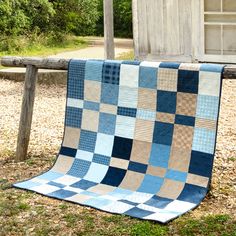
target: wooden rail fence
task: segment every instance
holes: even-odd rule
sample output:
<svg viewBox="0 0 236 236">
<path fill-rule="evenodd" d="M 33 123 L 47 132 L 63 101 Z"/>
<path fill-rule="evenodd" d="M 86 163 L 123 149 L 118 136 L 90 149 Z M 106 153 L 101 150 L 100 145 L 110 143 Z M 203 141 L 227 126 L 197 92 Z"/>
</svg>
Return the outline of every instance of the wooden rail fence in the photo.
<svg viewBox="0 0 236 236">
<path fill-rule="evenodd" d="M 38 70 L 39 69 L 67 70 L 69 61 L 68 59 L 48 58 L 42 58 L 24 57 L 26 58 L 18 57 L 1 57 L 1 65 L 8 67 L 26 67 L 26 71 L 24 87 L 23 97 L 20 120 L 18 136 L 17 143 L 16 157 L 16 161 L 24 161 L 27 157 L 28 143 L 29 145 L 31 127 L 32 121 L 35 93 L 36 84 L 37 80 Z M 236 65 L 227 65 L 224 70 L 223 77 L 225 79 L 236 79 Z"/>
</svg>

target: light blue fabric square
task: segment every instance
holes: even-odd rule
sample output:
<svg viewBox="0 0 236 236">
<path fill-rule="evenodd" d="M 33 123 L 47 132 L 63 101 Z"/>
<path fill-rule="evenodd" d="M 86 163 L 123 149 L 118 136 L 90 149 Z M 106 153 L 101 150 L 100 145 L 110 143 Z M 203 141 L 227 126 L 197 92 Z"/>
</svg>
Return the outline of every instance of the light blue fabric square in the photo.
<svg viewBox="0 0 236 236">
<path fill-rule="evenodd" d="M 113 135 L 115 134 L 116 118 L 116 116 L 111 114 L 104 113 L 100 113 L 99 118 L 99 127 L 98 131 L 101 133 Z"/>
<path fill-rule="evenodd" d="M 167 170 L 165 177 L 166 178 L 171 179 L 177 181 L 185 182 L 187 177 L 187 173 L 185 172 L 178 171 L 176 170 L 171 169 Z"/>
<path fill-rule="evenodd" d="M 100 208 L 112 203 L 112 201 L 107 199 L 101 198 L 91 198 L 93 199 L 89 199 L 82 203 L 87 204 L 90 206 L 98 208 L 100 207 Z"/>
<path fill-rule="evenodd" d="M 215 131 L 209 130 L 202 128 L 195 128 L 194 131 L 194 135 L 193 139 L 192 150 L 203 152 L 211 154 L 215 153 L 214 152 L 215 144 L 215 140 L 216 136 Z"/>
<path fill-rule="evenodd" d="M 85 73 L 85 80 L 89 80 L 100 81 L 102 80 L 102 75 L 103 63 L 105 62 L 101 61 L 93 60 L 88 60 L 87 62 L 86 60 Z"/>
<path fill-rule="evenodd" d="M 160 189 L 163 183 L 164 179 L 160 177 L 156 176 L 153 176 L 146 174 L 142 183 L 138 190 L 138 191 L 146 193 L 156 194 Z"/>
<path fill-rule="evenodd" d="M 216 72 L 221 73 L 224 66 L 215 64 L 202 64 L 200 68 L 200 72 L 201 71 Z"/>
<path fill-rule="evenodd" d="M 105 176 L 107 172 L 108 168 L 108 166 L 95 163 L 91 163 L 90 167 L 87 173 L 84 178 L 86 180 L 88 180 L 96 183 L 100 183 Z"/>
<path fill-rule="evenodd" d="M 113 196 L 119 199 L 125 198 L 127 196 L 133 194 L 133 191 L 132 191 L 125 189 L 120 188 L 116 188 L 115 190 L 109 193 L 109 195 Z"/>
<path fill-rule="evenodd" d="M 102 83 L 101 98 L 101 102 L 106 104 L 117 105 L 118 101 L 119 86 L 117 85 L 105 83 Z"/>
<path fill-rule="evenodd" d="M 153 143 L 152 146 L 151 154 L 149 162 L 150 165 L 156 166 L 164 168 L 166 168 L 168 167 L 168 163 L 170 155 L 170 146 L 161 144 L 157 144 Z"/>
<path fill-rule="evenodd" d="M 203 95 L 198 95 L 197 102 L 197 106 L 196 117 L 199 118 L 214 120 L 215 120 L 216 122 L 218 115 L 219 97 Z"/>
<path fill-rule="evenodd" d="M 43 183 L 32 182 L 34 181 L 29 180 L 27 181 L 21 182 L 13 185 L 20 188 L 25 188 L 30 189 L 37 186 L 41 185 Z"/>
<path fill-rule="evenodd" d="M 38 177 L 38 178 L 43 179 L 50 180 L 48 181 L 54 180 L 63 176 L 64 176 L 64 174 L 56 173 L 58 172 L 49 171 L 39 176 Z"/>
<path fill-rule="evenodd" d="M 157 68 L 148 67 L 142 66 L 140 66 L 139 79 L 139 86 L 145 88 L 156 89 L 157 87 Z"/>
<path fill-rule="evenodd" d="M 154 121 L 155 121 L 156 117 L 156 112 L 154 111 L 152 111 L 144 109 L 139 109 L 138 108 L 136 117 L 139 119 Z"/>
</svg>

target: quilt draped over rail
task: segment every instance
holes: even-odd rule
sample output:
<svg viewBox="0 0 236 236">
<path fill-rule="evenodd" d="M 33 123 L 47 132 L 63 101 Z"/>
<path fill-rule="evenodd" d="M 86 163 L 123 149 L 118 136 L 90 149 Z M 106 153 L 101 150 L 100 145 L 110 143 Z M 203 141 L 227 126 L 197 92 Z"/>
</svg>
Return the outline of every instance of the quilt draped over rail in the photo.
<svg viewBox="0 0 236 236">
<path fill-rule="evenodd" d="M 69 64 L 64 137 L 58 157 L 52 168 L 48 171 L 27 181 L 16 183 L 15 187 L 31 190 L 47 196 L 93 207 L 107 212 L 123 214 L 143 219 L 153 220 L 165 223 L 198 206 L 207 193 L 212 172 L 215 147 L 223 66 L 208 64 L 166 63 L 152 62 L 96 60 L 71 60 Z"/>
</svg>

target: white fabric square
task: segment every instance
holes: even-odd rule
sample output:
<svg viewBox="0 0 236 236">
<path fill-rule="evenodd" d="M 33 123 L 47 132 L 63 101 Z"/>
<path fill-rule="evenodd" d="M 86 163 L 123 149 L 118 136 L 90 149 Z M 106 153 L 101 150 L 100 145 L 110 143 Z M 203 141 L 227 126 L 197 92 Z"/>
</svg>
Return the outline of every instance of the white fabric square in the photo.
<svg viewBox="0 0 236 236">
<path fill-rule="evenodd" d="M 113 144 L 114 140 L 114 136 L 100 133 L 98 133 L 97 136 L 96 144 L 95 149 L 95 153 L 107 156 L 111 156 L 112 152 Z"/>
<path fill-rule="evenodd" d="M 118 106 L 125 107 L 133 108 L 137 108 L 138 98 L 138 89 L 136 88 L 132 88 L 121 86 L 120 85 L 119 93 Z"/>
<path fill-rule="evenodd" d="M 54 180 L 53 181 L 57 183 L 59 183 L 65 185 L 71 185 L 81 180 L 81 178 L 74 177 L 69 175 L 65 175 L 61 177 Z"/>
<path fill-rule="evenodd" d="M 117 115 L 116 125 L 115 134 L 116 136 L 128 138 L 133 139 L 134 137 L 135 125 L 136 119 L 132 117 L 122 116 Z"/>
<path fill-rule="evenodd" d="M 147 216 L 142 218 L 145 218 L 143 219 L 153 220 L 157 220 L 163 223 L 165 223 L 170 220 L 177 217 L 180 214 L 169 212 L 160 211 L 160 212 L 155 213 Z"/>
<path fill-rule="evenodd" d="M 66 190 L 78 193 L 80 193 L 84 191 L 83 189 L 73 187 L 69 186 L 67 186 L 62 189 L 65 190 Z"/>
<path fill-rule="evenodd" d="M 36 186 L 30 189 L 31 190 L 38 192 L 38 193 L 47 194 L 51 193 L 60 189 L 61 189 L 61 188 L 54 186 L 46 184 L 43 184 L 39 186 Z"/>
<path fill-rule="evenodd" d="M 125 197 L 124 199 L 132 202 L 139 203 L 143 203 L 147 201 L 152 197 L 154 196 L 151 194 L 144 193 L 138 192 L 134 192 L 134 193 Z"/>
<path fill-rule="evenodd" d="M 198 93 L 202 95 L 219 96 L 220 91 L 221 75 L 220 73 L 208 72 L 204 71 L 200 71 L 199 78 L 199 89 Z"/>
<path fill-rule="evenodd" d="M 84 101 L 80 99 L 67 98 L 67 105 L 68 107 L 83 108 Z"/>
<path fill-rule="evenodd" d="M 43 179 L 41 179 L 37 177 L 34 178 L 29 181 L 31 181 L 37 183 L 46 184 L 51 181 Z"/>
<path fill-rule="evenodd" d="M 123 86 L 133 87 L 137 88 L 138 87 L 139 77 L 139 66 L 135 65 L 133 65 L 121 64 L 120 71 L 120 85 Z"/>
<path fill-rule="evenodd" d="M 159 68 L 160 62 L 145 61 L 144 61 L 140 63 L 140 66 L 150 67 L 155 68 Z"/>
<path fill-rule="evenodd" d="M 121 202 L 114 202 L 106 206 L 100 208 L 103 210 L 110 212 L 116 213 L 120 213 L 120 214 L 125 212 L 129 210 L 134 207 L 134 206 Z"/>
<path fill-rule="evenodd" d="M 178 200 L 174 200 L 174 201 L 168 204 L 164 209 L 164 210 L 173 211 L 173 210 L 180 213 L 184 213 L 194 208 L 195 206 L 196 208 L 196 204 L 195 204 L 188 202 Z"/>
<path fill-rule="evenodd" d="M 82 160 L 90 161 L 91 162 L 93 158 L 93 153 L 81 150 L 77 150 L 76 157 L 74 157 Z"/>
</svg>

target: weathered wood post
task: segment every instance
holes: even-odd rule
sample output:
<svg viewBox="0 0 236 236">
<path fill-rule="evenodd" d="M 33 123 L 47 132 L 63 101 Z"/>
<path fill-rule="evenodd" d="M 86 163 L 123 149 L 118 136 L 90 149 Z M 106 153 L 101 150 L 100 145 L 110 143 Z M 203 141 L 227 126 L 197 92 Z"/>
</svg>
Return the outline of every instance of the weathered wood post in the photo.
<svg viewBox="0 0 236 236">
<path fill-rule="evenodd" d="M 105 59 L 114 59 L 115 55 L 114 40 L 114 26 L 113 7 L 113 0 L 103 0 L 104 21 L 104 55 Z"/>
<path fill-rule="evenodd" d="M 27 65 L 25 79 L 23 97 L 22 104 L 21 113 L 17 143 L 16 157 L 16 161 L 24 161 L 27 157 L 27 152 L 29 143 L 30 135 L 32 120 L 33 110 L 35 95 L 36 82 L 37 80 L 38 68 L 35 66 L 31 65 Z"/>
</svg>

